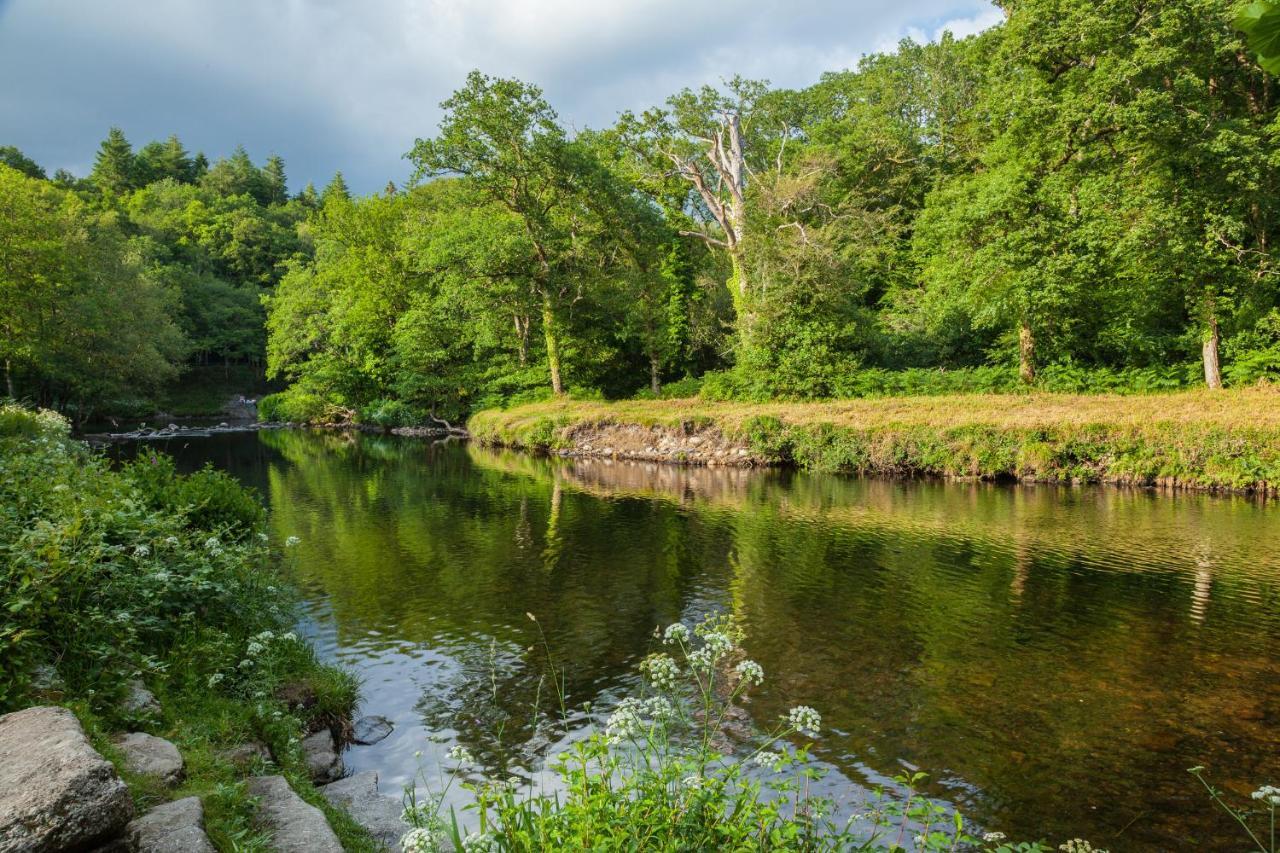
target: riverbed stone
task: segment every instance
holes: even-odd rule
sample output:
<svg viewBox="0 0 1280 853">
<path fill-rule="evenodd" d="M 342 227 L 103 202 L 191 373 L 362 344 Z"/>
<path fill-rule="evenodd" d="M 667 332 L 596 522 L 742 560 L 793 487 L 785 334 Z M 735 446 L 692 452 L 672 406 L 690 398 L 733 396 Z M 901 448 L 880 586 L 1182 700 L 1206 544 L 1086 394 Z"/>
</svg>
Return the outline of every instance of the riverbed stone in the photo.
<svg viewBox="0 0 1280 853">
<path fill-rule="evenodd" d="M 88 849 L 107 842 L 121 833 L 135 812 L 131 796 L 113 766 L 91 746 L 74 714 L 62 707 L 40 706 L 0 716 L 0 851 L 52 851 Z"/>
<path fill-rule="evenodd" d="M 123 754 L 126 768 L 131 772 L 160 779 L 167 785 L 176 785 L 182 780 L 185 771 L 184 760 L 175 745 L 168 740 L 142 732 L 132 732 L 117 738 L 115 742 Z"/>
<path fill-rule="evenodd" d="M 302 746 L 308 771 L 313 781 L 319 784 L 336 780 L 343 775 L 344 767 L 332 734 L 327 728 L 309 736 L 302 741 Z"/>
<path fill-rule="evenodd" d="M 291 788 L 283 776 L 276 775 L 253 778 L 248 784 L 248 792 L 259 799 L 258 819 L 273 834 L 269 849 L 278 853 L 342 853 L 343 848 L 320 810 L 302 800 Z"/>
<path fill-rule="evenodd" d="M 217 853 L 204 830 L 204 815 L 202 803 L 199 797 L 188 797 L 183 799 L 161 804 L 128 824 L 126 835 L 131 849 L 139 853 Z"/>
<path fill-rule="evenodd" d="M 264 763 L 272 761 L 269 749 L 259 741 L 249 741 L 226 749 L 219 753 L 222 759 L 239 767 L 250 767 L 259 761 Z"/>
<path fill-rule="evenodd" d="M 362 717 L 355 722 L 352 739 L 354 743 L 362 745 L 372 745 L 384 739 L 392 733 L 395 727 L 392 721 L 385 717 L 376 715 Z"/>
<path fill-rule="evenodd" d="M 128 682 L 126 686 L 126 694 L 121 704 L 121 708 L 126 716 L 136 719 L 148 718 L 159 716 L 162 708 L 155 696 L 149 691 L 141 680 L 134 679 Z"/>
<path fill-rule="evenodd" d="M 399 851 L 399 839 L 410 827 L 402 820 L 403 806 L 401 800 L 379 792 L 377 772 L 370 770 L 358 773 L 320 788 L 322 795 L 331 803 L 346 810 L 354 820 L 392 851 Z"/>
</svg>

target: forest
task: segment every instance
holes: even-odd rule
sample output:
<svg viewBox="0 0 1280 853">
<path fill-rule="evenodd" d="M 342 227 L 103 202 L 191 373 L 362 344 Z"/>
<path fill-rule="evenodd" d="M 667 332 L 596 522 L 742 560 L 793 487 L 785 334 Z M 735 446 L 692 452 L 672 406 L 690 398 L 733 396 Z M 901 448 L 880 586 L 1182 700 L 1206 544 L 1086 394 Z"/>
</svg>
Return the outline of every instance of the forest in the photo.
<svg viewBox="0 0 1280 853">
<path fill-rule="evenodd" d="M 14 147 L 0 149 L 0 336 L 8 393 L 84 417 L 92 412 L 134 410 L 193 363 L 258 365 L 287 391 L 264 400 L 264 417 L 404 425 L 558 395 L 586 398 L 814 399 L 1015 389 L 1144 391 L 1251 384 L 1280 376 L 1280 302 L 1276 266 L 1280 219 L 1280 137 L 1275 80 L 1253 55 L 1228 0 L 1003 0 L 1004 22 L 973 37 L 901 44 L 797 91 L 742 77 L 682 91 L 642 112 L 621 111 L 610 127 L 571 130 L 535 84 L 473 72 L 444 104 L 441 125 L 406 151 L 414 179 L 354 198 L 339 173 L 325 189 L 289 193 L 281 157 L 256 165 L 242 148 L 213 164 L 172 137 L 136 149 L 113 128 L 87 178 L 44 171 Z"/>
</svg>

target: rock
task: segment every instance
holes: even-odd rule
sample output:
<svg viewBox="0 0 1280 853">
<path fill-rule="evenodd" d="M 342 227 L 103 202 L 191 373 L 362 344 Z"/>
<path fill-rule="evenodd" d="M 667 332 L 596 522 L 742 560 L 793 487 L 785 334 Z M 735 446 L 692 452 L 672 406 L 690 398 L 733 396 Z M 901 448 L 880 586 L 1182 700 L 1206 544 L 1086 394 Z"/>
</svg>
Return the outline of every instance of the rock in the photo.
<svg viewBox="0 0 1280 853">
<path fill-rule="evenodd" d="M 308 770 L 313 781 L 319 783 L 331 782 L 341 777 L 344 771 L 342 760 L 337 751 L 332 733 L 328 730 L 324 729 L 303 739 L 302 745 Z"/>
<path fill-rule="evenodd" d="M 240 767 L 250 767 L 259 761 L 264 762 L 271 762 L 271 756 L 267 747 L 261 743 L 255 740 L 229 748 L 220 752 L 220 757 L 230 763 Z"/>
<path fill-rule="evenodd" d="M 248 784 L 248 793 L 259 798 L 258 817 L 262 824 L 270 830 L 273 836 L 269 849 L 278 853 L 342 853 L 343 848 L 320 810 L 304 802 L 289 786 L 283 776 L 254 777 Z"/>
<path fill-rule="evenodd" d="M 369 745 L 379 742 L 391 734 L 394 729 L 393 723 L 385 717 L 375 715 L 362 717 L 354 723 L 354 733 L 352 739 L 356 744 Z"/>
<path fill-rule="evenodd" d="M 181 781 L 184 775 L 184 761 L 177 748 L 167 740 L 143 732 L 133 732 L 116 739 L 115 743 L 123 753 L 126 767 L 130 772 L 158 778 L 168 785 L 175 785 Z"/>
<path fill-rule="evenodd" d="M 127 716 L 136 719 L 158 716 L 161 711 L 161 706 L 154 696 L 140 680 L 132 680 L 127 683 L 127 692 L 121 707 Z"/>
<path fill-rule="evenodd" d="M 204 816 L 201 800 L 197 797 L 188 797 L 157 806 L 127 825 L 126 833 L 131 849 L 141 853 L 217 853 L 204 830 Z"/>
<path fill-rule="evenodd" d="M 377 772 L 369 770 L 319 788 L 320 792 L 329 802 L 346 810 L 357 823 L 393 851 L 399 851 L 399 839 L 410 827 L 402 820 L 403 806 L 399 799 L 379 793 Z"/>
<path fill-rule="evenodd" d="M 118 835 L 133 816 L 135 810 L 128 789 L 111 764 L 91 747 L 75 715 L 63 708 L 43 706 L 0 716 L 0 851 L 40 851 L 89 849 Z"/>
</svg>

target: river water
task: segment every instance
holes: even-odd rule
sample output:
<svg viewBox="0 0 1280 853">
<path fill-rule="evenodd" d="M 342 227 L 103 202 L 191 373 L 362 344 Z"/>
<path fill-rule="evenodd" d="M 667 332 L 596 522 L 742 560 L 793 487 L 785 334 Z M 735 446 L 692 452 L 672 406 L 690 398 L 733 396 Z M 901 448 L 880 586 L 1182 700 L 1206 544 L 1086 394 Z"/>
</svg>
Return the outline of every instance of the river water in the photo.
<svg viewBox="0 0 1280 853">
<path fill-rule="evenodd" d="M 546 783 L 540 760 L 596 726 L 609 705 L 634 687 L 634 665 L 654 647 L 654 627 L 715 612 L 732 612 L 746 631 L 745 650 L 766 669 L 766 682 L 746 709 L 762 729 L 796 703 L 820 709 L 826 727 L 812 754 L 829 771 L 820 788 L 854 812 L 870 790 L 916 768 L 930 774 L 926 792 L 984 827 L 1020 839 L 1085 837 L 1110 850 L 1247 850 L 1186 769 L 1197 764 L 1240 805 L 1257 786 L 1280 780 L 1280 508 L 1243 498 L 1160 494 L 1116 489 L 883 481 L 798 473 L 692 469 L 596 460 L 548 460 L 449 442 L 349 434 L 281 431 L 224 435 L 162 444 L 187 469 L 211 462 L 259 490 L 270 507 L 274 538 L 300 537 L 291 557 L 305 598 L 304 628 L 325 655 L 364 678 L 365 712 L 389 716 L 397 730 L 380 744 L 347 750 L 348 768 L 378 770 L 383 790 L 395 792 L 421 772 L 431 779 L 450 745 L 465 744 L 489 773 Z M 536 723 L 535 704 L 550 712 L 550 676 L 564 673 L 569 726 Z"/>
</svg>

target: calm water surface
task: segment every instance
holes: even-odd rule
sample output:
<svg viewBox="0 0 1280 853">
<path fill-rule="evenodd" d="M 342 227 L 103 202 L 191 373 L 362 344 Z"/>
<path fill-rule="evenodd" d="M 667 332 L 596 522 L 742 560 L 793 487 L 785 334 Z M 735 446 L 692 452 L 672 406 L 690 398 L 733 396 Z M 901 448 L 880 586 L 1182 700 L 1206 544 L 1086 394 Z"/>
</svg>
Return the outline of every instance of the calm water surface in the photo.
<svg viewBox="0 0 1280 853">
<path fill-rule="evenodd" d="M 389 716 L 398 728 L 382 743 L 347 751 L 348 768 L 379 770 L 383 789 L 394 792 L 422 766 L 431 778 L 449 745 L 466 744 L 490 772 L 541 781 L 541 758 L 583 734 L 634 682 L 634 666 L 653 646 L 654 626 L 731 611 L 746 629 L 746 651 L 763 665 L 768 679 L 747 710 L 765 728 L 793 704 L 813 704 L 827 726 L 813 753 L 830 771 L 822 786 L 848 810 L 857 810 L 867 791 L 910 769 L 930 773 L 929 793 L 987 828 L 1023 838 L 1084 836 L 1112 850 L 1246 850 L 1185 771 L 1196 763 L 1235 798 L 1280 775 L 1280 508 L 1243 499 L 1160 495 L 1124 490 L 888 482 L 790 473 L 683 469 L 642 464 L 551 460 L 419 440 L 289 431 L 193 439 L 167 446 L 188 468 L 211 462 L 259 489 L 271 508 L 276 537 L 298 536 L 297 569 L 306 597 L 305 628 L 326 656 L 360 672 L 365 682 L 365 712 Z M 556 667 L 564 667 L 572 722 L 568 729 L 532 723 L 535 701 L 549 712 L 547 655 L 526 612 L 537 614 Z"/>
</svg>

